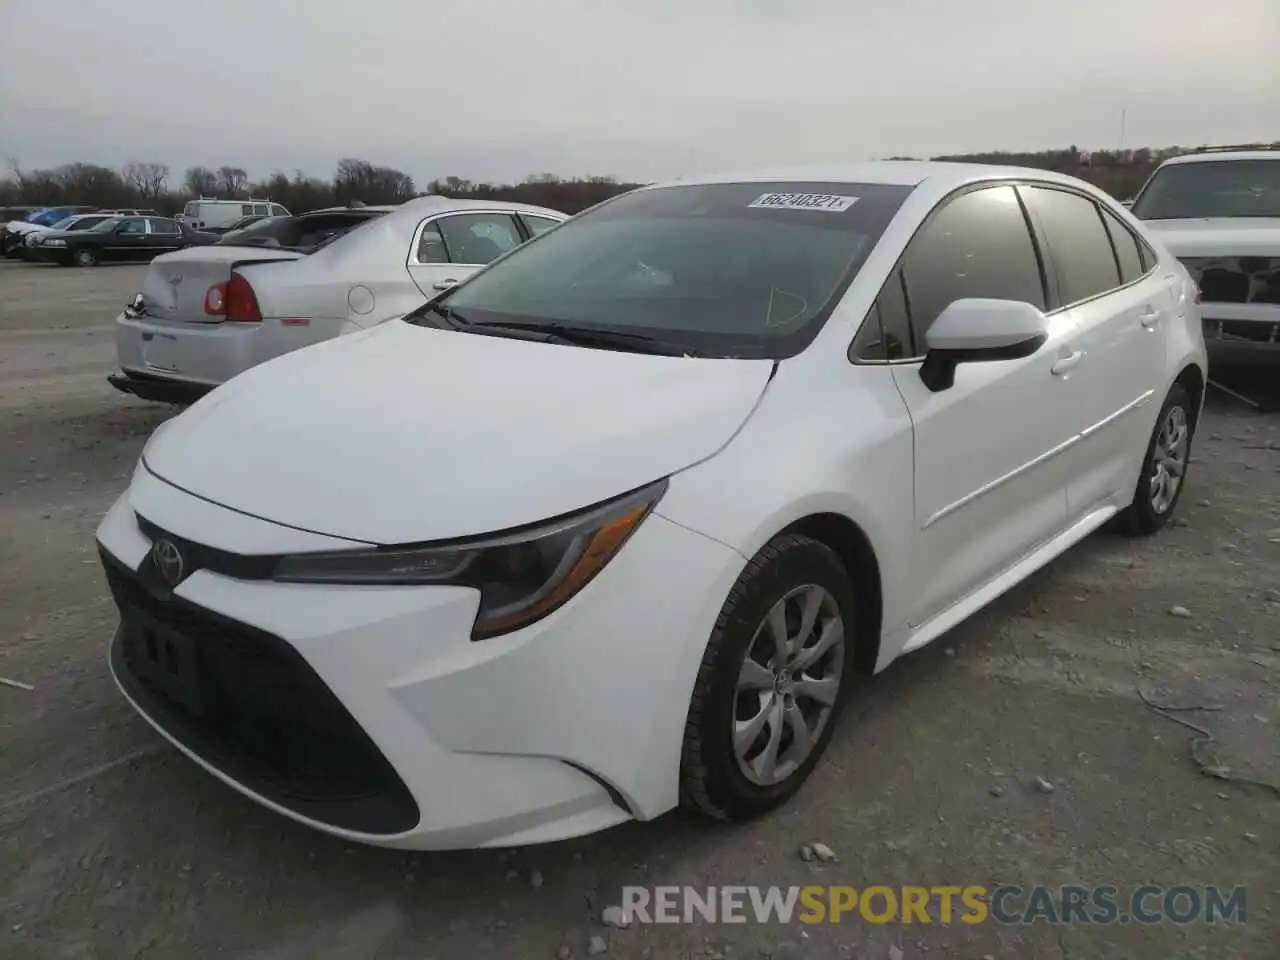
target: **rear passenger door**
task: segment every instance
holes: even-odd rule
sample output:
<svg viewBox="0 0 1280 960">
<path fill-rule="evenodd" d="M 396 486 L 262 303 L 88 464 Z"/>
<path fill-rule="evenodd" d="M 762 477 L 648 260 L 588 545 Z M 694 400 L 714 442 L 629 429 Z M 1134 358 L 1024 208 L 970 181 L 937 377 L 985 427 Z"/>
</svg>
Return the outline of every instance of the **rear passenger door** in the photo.
<svg viewBox="0 0 1280 960">
<path fill-rule="evenodd" d="M 1069 468 L 1068 505 L 1073 522 L 1107 506 L 1123 506 L 1131 500 L 1157 410 L 1163 398 L 1158 395 L 1164 368 L 1164 344 L 1159 332 L 1169 321 L 1172 308 L 1164 282 L 1157 277 L 1153 257 L 1144 260 L 1143 242 L 1113 213 L 1086 194 L 1056 185 L 1030 184 L 1018 188 L 1038 230 L 1051 267 L 1053 305 L 1071 327 L 1082 357 L 1067 382 L 1064 401 L 1080 413 L 1079 441 L 1063 457 Z"/>
<path fill-rule="evenodd" d="M 523 242 L 523 237 L 514 215 L 498 212 L 464 212 L 439 216 L 422 224 L 417 232 L 407 265 L 412 279 L 423 295 L 429 298 L 457 283 Z"/>
<path fill-rule="evenodd" d="M 1019 197 L 1012 184 L 997 184 L 970 189 L 944 200 L 920 228 L 881 290 L 871 314 L 850 351 L 854 362 L 892 361 L 893 376 L 912 418 L 915 450 L 914 501 L 918 534 L 915 542 L 909 622 L 913 628 L 927 622 L 988 583 L 1063 530 L 1066 523 L 1066 477 L 1057 454 L 1073 435 L 1077 421 L 1065 401 L 1065 384 L 1054 368 L 1075 349 L 1068 332 L 1051 326 L 1050 340 L 1034 354 L 1022 359 L 960 364 L 952 387 L 934 394 L 920 380 L 920 362 L 927 350 L 927 331 L 945 307 L 962 298 L 989 298 L 1027 302 L 1044 310 L 1049 301 L 1043 265 Z"/>
<path fill-rule="evenodd" d="M 184 242 L 181 230 L 176 221 L 159 217 L 147 218 L 148 229 L 149 249 L 147 259 L 165 253 L 174 251 L 184 246 Z"/>
</svg>

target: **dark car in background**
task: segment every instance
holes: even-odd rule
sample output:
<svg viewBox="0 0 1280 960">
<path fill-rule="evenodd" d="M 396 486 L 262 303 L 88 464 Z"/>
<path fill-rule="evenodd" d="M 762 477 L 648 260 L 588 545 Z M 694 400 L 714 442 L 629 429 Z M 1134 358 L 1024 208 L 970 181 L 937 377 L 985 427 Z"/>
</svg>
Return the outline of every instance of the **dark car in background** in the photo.
<svg viewBox="0 0 1280 960">
<path fill-rule="evenodd" d="M 35 250 L 37 259 L 46 262 L 84 267 L 110 262 L 146 262 L 158 255 L 193 246 L 209 244 L 218 238 L 191 230 L 174 219 L 159 217 L 111 217 L 85 231 L 62 231 L 44 235 Z"/>
<path fill-rule="evenodd" d="M 47 229 L 65 218 L 78 214 L 96 212 L 97 207 L 82 205 L 66 205 L 39 209 L 19 219 L 6 220 L 0 230 L 0 255 L 13 258 L 22 257 L 22 238 L 33 229 Z"/>
<path fill-rule="evenodd" d="M 25 260 L 31 261 L 40 260 L 37 252 L 45 237 L 61 233 L 82 231 L 91 229 L 114 216 L 109 212 L 98 212 L 89 214 L 79 214 L 67 217 L 56 223 L 49 229 L 31 230 L 18 239 L 19 245 L 18 254 Z"/>
</svg>

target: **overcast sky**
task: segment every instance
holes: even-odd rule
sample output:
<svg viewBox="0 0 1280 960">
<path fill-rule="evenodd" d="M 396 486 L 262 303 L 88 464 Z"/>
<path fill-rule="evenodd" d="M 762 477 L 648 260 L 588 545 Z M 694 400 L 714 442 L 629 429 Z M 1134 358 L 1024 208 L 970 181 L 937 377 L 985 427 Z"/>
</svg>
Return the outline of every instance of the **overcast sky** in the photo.
<svg viewBox="0 0 1280 960">
<path fill-rule="evenodd" d="M 243 166 L 254 176 L 299 168 L 328 177 L 338 157 L 353 156 L 400 168 L 423 183 L 437 175 L 508 181 L 533 173 L 604 174 L 640 180 L 760 164 L 1004 149 L 1117 147 L 1124 131 L 1128 147 L 1280 139 L 1280 0 L 514 0 L 0 0 L 0 156 L 34 168 L 82 159 L 114 166 L 130 159 L 165 161 L 178 177 L 189 164 Z"/>
</svg>

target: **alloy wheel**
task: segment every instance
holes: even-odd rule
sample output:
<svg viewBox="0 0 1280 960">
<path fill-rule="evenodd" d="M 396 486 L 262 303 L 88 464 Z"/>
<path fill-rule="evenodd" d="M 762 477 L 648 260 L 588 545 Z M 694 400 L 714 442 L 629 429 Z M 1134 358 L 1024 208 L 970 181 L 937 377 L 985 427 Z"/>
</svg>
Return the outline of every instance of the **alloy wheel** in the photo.
<svg viewBox="0 0 1280 960">
<path fill-rule="evenodd" d="M 812 583 L 793 589 L 773 605 L 748 646 L 737 681 L 734 709 L 733 745 L 739 768 L 748 781 L 764 786 L 779 784 L 791 776 L 808 758 L 829 720 L 839 692 L 845 657 L 845 628 L 836 600 L 827 590 Z"/>
<path fill-rule="evenodd" d="M 1189 447 L 1189 429 L 1185 410 L 1179 406 L 1172 406 L 1168 410 L 1160 427 L 1153 453 L 1149 487 L 1151 508 L 1158 515 L 1162 515 L 1170 509 L 1177 495 L 1186 469 Z"/>
</svg>

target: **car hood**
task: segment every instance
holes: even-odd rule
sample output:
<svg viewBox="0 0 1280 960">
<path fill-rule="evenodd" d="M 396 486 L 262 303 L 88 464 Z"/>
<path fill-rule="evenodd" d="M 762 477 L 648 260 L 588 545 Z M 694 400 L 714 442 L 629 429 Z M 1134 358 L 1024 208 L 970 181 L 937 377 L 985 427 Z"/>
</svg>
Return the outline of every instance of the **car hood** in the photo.
<svg viewBox="0 0 1280 960">
<path fill-rule="evenodd" d="M 708 458 L 728 442 L 753 411 L 772 375 L 773 361 L 651 356 L 476 335 L 393 322 L 281 356 L 240 374 L 161 427 L 142 454 L 149 471 L 204 499 L 271 521 L 331 536 L 381 544 L 436 540 L 498 531 L 550 518 L 611 498 Z"/>
<path fill-rule="evenodd" d="M 1177 258 L 1209 258 L 1227 256 L 1260 256 L 1267 257 L 1280 255 L 1280 218 L 1207 218 L 1201 219 L 1151 220 L 1143 223 Z"/>
</svg>

